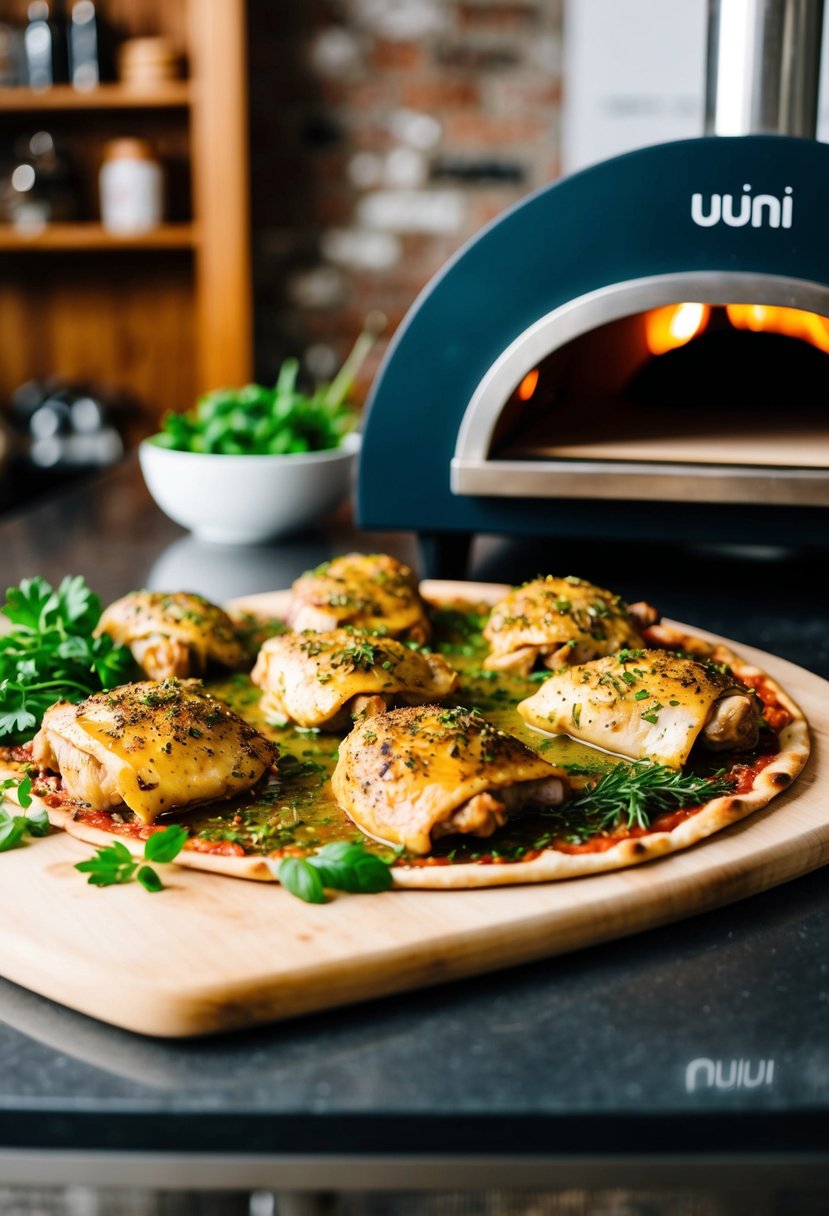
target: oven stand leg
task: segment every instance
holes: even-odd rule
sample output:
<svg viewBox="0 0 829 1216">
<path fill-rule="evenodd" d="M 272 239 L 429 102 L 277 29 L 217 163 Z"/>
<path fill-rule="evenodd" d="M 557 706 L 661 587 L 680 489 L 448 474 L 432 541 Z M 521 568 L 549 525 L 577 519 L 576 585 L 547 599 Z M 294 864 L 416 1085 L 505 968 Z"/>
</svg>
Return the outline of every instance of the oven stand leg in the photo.
<svg viewBox="0 0 829 1216">
<path fill-rule="evenodd" d="M 419 533 L 418 537 L 421 571 L 422 577 L 462 579 L 466 577 L 473 537 L 471 533 Z"/>
</svg>

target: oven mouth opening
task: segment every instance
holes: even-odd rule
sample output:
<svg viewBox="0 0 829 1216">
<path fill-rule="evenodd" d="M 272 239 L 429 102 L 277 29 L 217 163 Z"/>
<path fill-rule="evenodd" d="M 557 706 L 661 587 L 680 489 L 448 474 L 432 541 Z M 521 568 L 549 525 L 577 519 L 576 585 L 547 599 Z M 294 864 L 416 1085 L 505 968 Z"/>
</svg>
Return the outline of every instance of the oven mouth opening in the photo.
<svg viewBox="0 0 829 1216">
<path fill-rule="evenodd" d="M 479 380 L 462 417 L 450 470 L 450 490 L 460 496 L 659 501 L 829 507 L 829 430 L 822 386 L 829 382 L 829 289 L 820 283 L 782 276 L 713 270 L 681 272 L 611 284 L 571 300 L 543 316 L 512 340 Z M 646 321 L 675 318 L 681 335 L 664 349 L 649 343 Z"/>
<path fill-rule="evenodd" d="M 829 381 L 829 319 L 806 310 L 762 304 L 713 305 L 686 300 L 618 318 L 572 339 L 545 356 L 513 386 L 493 427 L 487 458 L 490 462 L 555 460 L 582 461 L 623 461 L 829 469 L 829 445 L 825 386 Z"/>
</svg>

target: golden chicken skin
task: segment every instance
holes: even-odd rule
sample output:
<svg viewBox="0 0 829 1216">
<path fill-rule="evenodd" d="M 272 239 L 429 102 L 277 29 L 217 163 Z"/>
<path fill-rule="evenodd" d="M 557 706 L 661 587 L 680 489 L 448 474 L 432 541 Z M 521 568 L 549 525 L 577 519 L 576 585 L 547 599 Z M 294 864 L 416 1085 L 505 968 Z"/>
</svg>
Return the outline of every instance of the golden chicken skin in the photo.
<svg viewBox="0 0 829 1216">
<path fill-rule="evenodd" d="M 286 619 L 289 626 L 296 631 L 328 631 L 348 625 L 370 632 L 377 632 L 422 643 L 429 641 L 431 629 L 425 605 L 419 594 L 416 576 L 410 567 L 388 555 L 351 553 L 336 558 L 301 576 L 293 585 Z"/>
<path fill-rule="evenodd" d="M 147 825 L 164 812 L 209 800 L 227 798 L 253 787 L 278 758 L 278 749 L 226 705 L 206 692 L 199 680 L 170 681 L 141 681 L 98 693 L 77 704 L 58 702 L 47 710 L 33 742 L 33 762 L 37 767 L 59 773 L 69 796 L 94 810 L 108 810 L 125 806 Z"/>
<path fill-rule="evenodd" d="M 640 630 L 658 620 L 658 612 L 646 604 L 628 605 L 616 594 L 579 578 L 546 576 L 515 588 L 493 608 L 483 632 L 491 652 L 484 662 L 485 668 L 510 670 L 528 676 L 538 661 L 553 669 L 564 663 L 578 664 L 627 647 L 643 647 L 644 643 Z"/>
<path fill-rule="evenodd" d="M 201 676 L 212 665 L 236 669 L 244 664 L 246 656 L 230 618 L 223 610 L 200 595 L 185 592 L 165 593 L 142 590 L 131 593 L 113 603 L 102 614 L 95 633 L 108 633 L 116 642 L 129 648 L 139 666 L 149 678 L 161 680 L 176 677 Z"/>
<path fill-rule="evenodd" d="M 736 680 L 733 674 L 713 662 L 690 659 L 665 650 L 627 650 L 582 665 L 562 668 L 546 679 L 537 692 L 518 705 L 519 714 L 531 726 L 554 733 L 563 733 L 633 759 L 647 759 L 675 768 L 683 767 L 695 743 L 714 751 L 751 750 L 758 742 L 760 709 L 753 691 Z"/>
<path fill-rule="evenodd" d="M 556 806 L 569 794 L 568 777 L 513 737 L 495 728 L 480 713 L 466 709 L 430 706 L 395 709 L 373 717 L 355 727 L 341 744 L 331 787 L 340 806 L 364 833 L 384 843 L 403 846 L 412 853 L 427 854 L 436 838 L 461 832 L 487 838 L 511 816 L 531 805 Z"/>
<path fill-rule="evenodd" d="M 416 650 L 397 640 L 345 629 L 319 633 L 311 631 L 273 636 L 262 645 L 250 679 L 264 690 L 260 703 L 270 721 L 281 723 L 293 722 L 304 728 L 350 729 L 353 720 L 382 712 L 397 704 L 422 704 L 443 699 L 458 685 L 458 676 L 448 662 L 438 655 Z"/>
</svg>

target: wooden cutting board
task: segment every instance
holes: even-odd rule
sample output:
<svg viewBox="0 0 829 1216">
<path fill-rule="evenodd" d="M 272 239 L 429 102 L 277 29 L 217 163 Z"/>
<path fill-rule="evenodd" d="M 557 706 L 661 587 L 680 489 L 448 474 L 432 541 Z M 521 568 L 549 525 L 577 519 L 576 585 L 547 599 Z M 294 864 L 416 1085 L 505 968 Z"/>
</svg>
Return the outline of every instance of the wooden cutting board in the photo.
<svg viewBox="0 0 829 1216">
<path fill-rule="evenodd" d="M 327 905 L 305 905 L 274 884 L 243 881 L 169 866 L 164 893 L 149 895 L 137 883 L 98 890 L 82 882 L 73 864 L 90 855 L 90 847 L 58 833 L 0 857 L 0 974 L 33 991 L 112 1024 L 146 1034 L 184 1037 L 234 1029 L 502 968 L 604 942 L 721 906 L 789 880 L 829 862 L 829 682 L 761 651 L 726 643 L 775 677 L 803 709 L 812 728 L 812 755 L 793 788 L 756 814 L 684 852 L 625 870 L 551 884 L 462 891 L 395 891 L 373 896 L 334 895 Z M 245 600 L 252 609 L 279 609 L 279 595 Z M 424 590 L 446 592 L 446 585 L 425 584 Z"/>
</svg>

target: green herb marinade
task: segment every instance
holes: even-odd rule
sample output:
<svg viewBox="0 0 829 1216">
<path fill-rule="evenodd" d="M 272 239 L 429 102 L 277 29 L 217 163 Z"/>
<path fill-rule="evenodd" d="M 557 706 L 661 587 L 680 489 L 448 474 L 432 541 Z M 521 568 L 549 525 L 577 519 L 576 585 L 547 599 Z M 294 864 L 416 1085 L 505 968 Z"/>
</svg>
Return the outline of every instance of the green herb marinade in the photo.
<svg viewBox="0 0 829 1216">
<path fill-rule="evenodd" d="M 194 833 L 208 841 L 241 847 L 246 853 L 266 855 L 285 848 L 309 851 L 339 840 L 361 840 L 371 852 L 391 861 L 397 854 L 364 837 L 334 801 L 329 780 L 335 766 L 340 739 L 337 735 L 269 725 L 259 706 L 259 691 L 244 674 L 211 683 L 209 689 L 280 746 L 279 777 L 260 793 L 195 810 L 182 817 Z M 433 648 L 446 656 L 461 676 L 460 686 L 447 704 L 479 709 L 495 726 L 522 739 L 552 763 L 574 765 L 585 771 L 575 782 L 605 771 L 613 761 L 592 749 L 566 737 L 545 739 L 525 725 L 515 711 L 516 704 L 538 688 L 538 674 L 528 678 L 484 670 L 481 665 L 488 649 L 481 633 L 488 612 L 485 604 L 475 609 L 448 608 L 435 613 Z M 536 846 L 540 834 L 549 828 L 543 816 L 533 815 L 500 831 L 488 841 L 453 838 L 437 846 L 435 852 L 459 860 L 501 852 L 506 856 L 518 856 Z"/>
<path fill-rule="evenodd" d="M 239 674 L 209 684 L 209 689 L 279 745 L 279 775 L 263 790 L 224 803 L 215 803 L 181 815 L 164 816 L 164 822 L 185 822 L 192 834 L 234 852 L 266 856 L 283 851 L 308 853 L 337 841 L 361 841 L 370 852 L 391 863 L 399 854 L 363 836 L 334 801 L 329 780 L 336 764 L 340 737 L 320 731 L 270 725 L 259 706 L 260 693 L 247 676 Z M 460 686 L 447 704 L 479 709 L 495 726 L 517 737 L 552 763 L 568 770 L 575 792 L 617 768 L 619 759 L 565 736 L 546 737 L 528 727 L 516 712 L 517 703 L 533 693 L 547 673 L 534 673 L 528 677 L 483 669 L 487 648 L 481 632 L 488 614 L 485 604 L 472 609 L 450 607 L 435 612 L 433 648 L 446 656 L 460 674 Z M 586 811 L 584 798 L 556 811 L 527 813 L 486 839 L 458 836 L 436 842 L 432 855 L 456 862 L 490 859 L 513 860 L 558 841 L 577 844 L 613 827 L 607 813 Z M 707 778 L 716 775 L 720 761 L 703 761 L 696 774 Z M 269 631 L 250 628 L 251 639 L 263 640 Z"/>
</svg>

